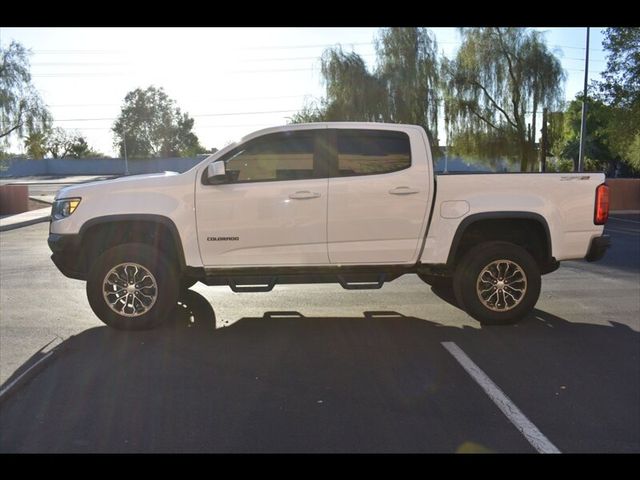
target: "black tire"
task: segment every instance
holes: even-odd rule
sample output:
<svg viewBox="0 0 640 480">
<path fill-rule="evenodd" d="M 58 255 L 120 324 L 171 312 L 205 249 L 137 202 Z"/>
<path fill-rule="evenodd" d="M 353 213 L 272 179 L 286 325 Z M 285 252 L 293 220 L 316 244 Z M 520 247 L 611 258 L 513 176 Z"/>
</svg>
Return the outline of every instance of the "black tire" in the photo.
<svg viewBox="0 0 640 480">
<path fill-rule="evenodd" d="M 97 258 L 90 269 L 86 286 L 87 296 L 91 307 L 95 314 L 107 325 L 114 328 L 124 330 L 142 330 L 154 328 L 163 323 L 168 317 L 174 313 L 180 289 L 179 275 L 171 264 L 165 259 L 165 255 L 158 250 L 146 244 L 138 243 L 129 243 L 110 248 Z M 120 314 L 110 307 L 103 293 L 103 287 L 107 274 L 115 267 L 125 263 L 135 263 L 149 271 L 155 280 L 156 289 L 148 290 L 142 290 L 146 293 L 155 292 L 155 300 L 147 311 L 136 316 L 128 316 Z M 115 298 L 112 293 L 107 293 L 107 297 Z M 120 306 L 127 303 L 123 301 Z M 138 306 L 143 305 L 138 301 Z"/>
<path fill-rule="evenodd" d="M 535 260 L 524 248 L 508 242 L 494 241 L 483 243 L 474 247 L 467 252 L 458 264 L 454 275 L 453 284 L 454 291 L 458 305 L 474 318 L 484 325 L 502 325 L 515 323 L 525 317 L 534 307 L 539 297 L 541 285 L 541 276 L 539 268 Z M 509 272 L 515 272 L 519 268 L 524 275 L 516 272 L 513 277 L 506 274 L 505 278 L 513 278 L 511 287 L 507 282 L 506 288 L 500 289 L 497 281 L 494 287 L 484 279 L 493 279 L 490 273 L 485 273 L 481 282 L 479 278 L 484 269 L 500 260 L 507 260 L 511 263 Z M 482 299 L 479 290 L 484 289 L 488 298 Z M 494 271 L 498 281 L 501 277 L 499 271 Z M 500 264 L 503 272 L 506 264 Z M 508 306 L 512 301 L 514 306 Z M 496 296 L 491 296 L 494 291 Z M 521 289 L 522 293 L 518 294 Z"/>
</svg>

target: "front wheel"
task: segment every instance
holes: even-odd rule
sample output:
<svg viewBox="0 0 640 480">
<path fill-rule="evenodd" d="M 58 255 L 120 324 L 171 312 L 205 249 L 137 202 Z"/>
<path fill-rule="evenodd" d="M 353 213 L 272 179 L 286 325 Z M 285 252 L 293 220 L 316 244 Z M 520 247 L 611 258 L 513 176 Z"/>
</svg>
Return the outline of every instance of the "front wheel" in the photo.
<svg viewBox="0 0 640 480">
<path fill-rule="evenodd" d="M 93 311 L 104 323 L 116 329 L 129 330 L 140 330 L 153 328 L 161 324 L 174 312 L 180 289 L 179 276 L 160 251 L 148 245 L 139 243 L 129 243 L 110 248 L 97 258 L 89 272 L 86 288 L 88 300 Z"/>
<path fill-rule="evenodd" d="M 541 286 L 541 274 L 535 259 L 523 248 L 512 243 L 495 241 L 483 243 L 469 250 L 458 264 L 454 276 L 454 292 L 459 305 L 463 307 L 468 314 L 483 324 L 491 325 L 515 323 L 527 315 L 534 307 L 539 297 Z"/>
</svg>

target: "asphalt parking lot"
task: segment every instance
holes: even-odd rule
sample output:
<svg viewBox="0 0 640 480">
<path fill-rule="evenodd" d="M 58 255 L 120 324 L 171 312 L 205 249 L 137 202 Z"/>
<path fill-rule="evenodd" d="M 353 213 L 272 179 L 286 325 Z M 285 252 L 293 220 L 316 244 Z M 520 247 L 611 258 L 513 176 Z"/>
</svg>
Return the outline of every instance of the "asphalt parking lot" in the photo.
<svg viewBox="0 0 640 480">
<path fill-rule="evenodd" d="M 46 243 L 47 223 L 0 233 L 0 380 L 4 394 L 0 394 L 0 452 L 612 452 L 640 452 L 640 214 L 613 217 L 606 228 L 614 243 L 604 260 L 596 263 L 565 262 L 559 270 L 544 277 L 541 297 L 532 316 L 510 327 L 482 327 L 454 306 L 445 292 L 434 291 L 411 274 L 373 291 L 346 291 L 335 285 L 277 286 L 272 293 L 234 294 L 226 287 L 195 286 L 183 300 L 172 322 L 157 331 L 122 333 L 103 326 L 88 308 L 83 283 L 63 277 L 51 263 Z M 23 382 L 20 375 L 34 367 Z"/>
</svg>

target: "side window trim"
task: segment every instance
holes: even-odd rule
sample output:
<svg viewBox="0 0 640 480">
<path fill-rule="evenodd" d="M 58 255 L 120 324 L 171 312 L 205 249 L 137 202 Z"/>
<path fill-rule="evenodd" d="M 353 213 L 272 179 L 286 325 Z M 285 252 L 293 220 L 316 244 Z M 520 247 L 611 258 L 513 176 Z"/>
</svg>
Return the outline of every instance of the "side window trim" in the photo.
<svg viewBox="0 0 640 480">
<path fill-rule="evenodd" d="M 317 130 L 316 137 L 314 161 L 314 168 L 319 177 L 316 178 L 332 178 L 337 171 L 337 147 L 335 130 L 331 129 L 324 129 L 320 130 Z"/>
</svg>

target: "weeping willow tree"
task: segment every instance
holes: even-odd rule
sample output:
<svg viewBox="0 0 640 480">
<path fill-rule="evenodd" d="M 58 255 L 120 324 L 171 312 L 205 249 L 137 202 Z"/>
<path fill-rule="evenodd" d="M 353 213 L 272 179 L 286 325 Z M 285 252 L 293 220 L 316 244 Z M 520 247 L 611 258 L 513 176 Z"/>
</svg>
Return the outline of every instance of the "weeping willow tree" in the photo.
<svg viewBox="0 0 640 480">
<path fill-rule="evenodd" d="M 376 44 L 378 63 L 377 75 L 384 82 L 388 102 L 386 122 L 416 124 L 423 126 L 428 133 L 432 145 L 438 145 L 439 69 L 438 63 L 437 45 L 434 35 L 426 28 L 411 27 L 407 28 L 388 28 L 382 30 Z"/>
<path fill-rule="evenodd" d="M 443 62 L 443 72 L 446 77 L 444 84 L 444 94 L 445 122 L 451 145 L 456 153 L 481 157 L 503 156 L 518 159 L 521 171 L 527 171 L 532 167 L 535 154 L 536 112 L 543 107 L 553 108 L 561 101 L 565 76 L 558 59 L 548 50 L 540 33 L 522 28 L 492 28 L 461 28 L 463 42 L 454 60 Z M 526 123 L 530 115 L 533 125 Z"/>
<path fill-rule="evenodd" d="M 363 59 L 355 52 L 345 53 L 340 47 L 325 51 L 322 57 L 322 67 L 321 71 L 326 87 L 325 119 L 329 121 L 382 121 L 386 116 L 386 96 L 383 83 L 376 75 L 369 72 Z"/>
<path fill-rule="evenodd" d="M 370 72 L 362 58 L 354 52 L 346 53 L 339 47 L 327 49 L 321 57 L 321 74 L 326 90 L 325 98 L 307 102 L 301 111 L 290 118 L 292 123 L 323 121 L 367 121 L 417 124 L 423 126 L 428 133 L 433 145 L 437 146 L 439 96 L 438 95 L 439 69 L 437 57 L 437 46 L 433 34 L 426 28 L 384 28 L 376 40 L 377 68 L 375 72 Z"/>
<path fill-rule="evenodd" d="M 26 134 L 42 132 L 50 126 L 52 119 L 45 103 L 33 84 L 30 71 L 29 50 L 15 40 L 6 48 L 0 47 L 0 142 L 4 145 L 9 145 L 9 137 L 16 135 L 21 138 Z"/>
<path fill-rule="evenodd" d="M 294 123 L 317 121 L 384 121 L 386 114 L 386 96 L 383 83 L 376 75 L 369 72 L 363 59 L 354 52 L 344 52 L 341 47 L 337 47 L 326 49 L 321 58 L 321 73 L 326 90 L 326 98 L 316 101 L 307 102 L 301 111 L 295 114 L 290 120 Z"/>
<path fill-rule="evenodd" d="M 323 100 L 307 99 L 301 110 L 288 118 L 290 123 L 309 123 L 326 121 L 325 116 L 325 111 L 326 107 Z"/>
</svg>

